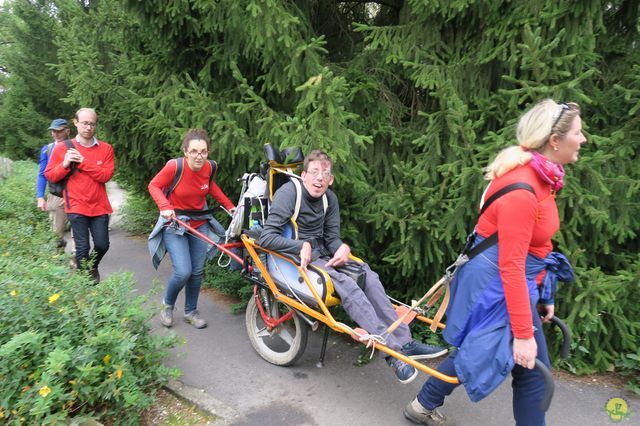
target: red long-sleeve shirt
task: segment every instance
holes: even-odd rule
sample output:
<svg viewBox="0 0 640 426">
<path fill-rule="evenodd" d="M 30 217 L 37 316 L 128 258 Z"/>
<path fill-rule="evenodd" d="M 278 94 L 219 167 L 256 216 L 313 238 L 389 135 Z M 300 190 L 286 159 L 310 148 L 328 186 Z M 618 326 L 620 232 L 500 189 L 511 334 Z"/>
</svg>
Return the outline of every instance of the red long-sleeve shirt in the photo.
<svg viewBox="0 0 640 426">
<path fill-rule="evenodd" d="M 535 195 L 525 190 L 512 191 L 501 197 L 490 206 L 479 219 L 476 230 L 479 235 L 487 237 L 498 230 L 499 248 L 498 258 L 500 275 L 504 288 L 506 302 L 514 337 L 527 339 L 533 336 L 532 314 L 525 276 L 526 255 L 530 253 L 540 258 L 546 257 L 552 250 L 551 238 L 559 228 L 559 218 L 555 198 L 550 186 L 539 178 L 534 170 L 529 165 L 519 167 L 492 181 L 485 195 L 485 200 L 498 190 L 510 184 L 520 182 L 528 183 L 535 191 Z"/>
<path fill-rule="evenodd" d="M 169 188 L 172 183 L 177 170 L 177 162 L 174 160 L 169 160 L 160 172 L 152 179 L 148 185 L 149 192 L 158 206 L 159 210 L 173 210 L 177 209 L 186 210 L 201 210 L 204 208 L 207 194 L 209 194 L 228 210 L 234 208 L 234 205 L 214 181 L 209 182 L 209 178 L 211 174 L 211 164 L 207 161 L 199 171 L 195 172 L 189 167 L 187 157 L 183 161 L 183 174 L 178 184 L 168 198 L 164 195 L 164 189 Z M 201 225 L 205 221 L 192 221 L 191 225 L 196 228 Z"/>
<path fill-rule="evenodd" d="M 88 147 L 82 146 L 75 138 L 71 140 L 75 148 L 84 158 L 82 163 L 77 164 L 77 170 L 69 177 L 64 194 L 65 201 L 64 206 L 65 212 L 79 214 L 92 217 L 113 213 L 107 194 L 105 184 L 112 178 L 114 171 L 114 154 L 112 146 L 106 142 L 100 141 Z M 64 168 L 62 164 L 68 147 L 63 143 L 58 143 L 51 156 L 44 173 L 48 181 L 58 182 L 71 172 L 71 168 Z"/>
</svg>

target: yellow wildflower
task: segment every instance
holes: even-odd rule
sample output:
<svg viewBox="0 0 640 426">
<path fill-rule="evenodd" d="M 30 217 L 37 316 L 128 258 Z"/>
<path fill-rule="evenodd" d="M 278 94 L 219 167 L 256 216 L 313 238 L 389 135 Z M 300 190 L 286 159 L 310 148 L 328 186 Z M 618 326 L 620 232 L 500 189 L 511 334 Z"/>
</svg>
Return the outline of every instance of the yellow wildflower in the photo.
<svg viewBox="0 0 640 426">
<path fill-rule="evenodd" d="M 47 386 L 44 386 L 40 388 L 39 393 L 42 397 L 46 397 L 47 396 L 51 393 L 51 389 Z"/>
<path fill-rule="evenodd" d="M 103 358 L 103 363 L 105 364 L 109 364 L 111 356 L 108 354 L 106 354 Z"/>
<path fill-rule="evenodd" d="M 48 298 L 49 303 L 52 304 L 56 302 L 60 297 L 61 296 L 57 293 L 56 293 L 52 295 Z"/>
<path fill-rule="evenodd" d="M 0 419 L 5 417 L 4 412 L 2 407 L 0 407 Z"/>
<path fill-rule="evenodd" d="M 75 385 L 76 383 L 76 381 L 74 380 L 69 380 L 68 383 L 72 385 Z"/>
<path fill-rule="evenodd" d="M 11 296 L 16 297 L 18 293 L 15 289 L 11 291 L 10 294 Z"/>
<path fill-rule="evenodd" d="M 116 372 L 116 377 L 119 379 L 121 379 L 123 375 L 123 371 L 120 369 L 119 368 Z"/>
</svg>

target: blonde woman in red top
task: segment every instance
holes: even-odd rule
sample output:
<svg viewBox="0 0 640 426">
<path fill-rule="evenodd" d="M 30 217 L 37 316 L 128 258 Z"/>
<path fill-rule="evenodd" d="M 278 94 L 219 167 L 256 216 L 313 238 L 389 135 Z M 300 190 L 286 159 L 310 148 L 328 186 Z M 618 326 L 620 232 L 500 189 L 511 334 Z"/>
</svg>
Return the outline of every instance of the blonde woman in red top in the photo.
<svg viewBox="0 0 640 426">
<path fill-rule="evenodd" d="M 558 191 L 563 187 L 564 165 L 577 162 L 582 143 L 586 143 L 578 105 L 574 103 L 557 103 L 549 98 L 535 105 L 520 118 L 517 128 L 518 143 L 501 151 L 487 169 L 486 177 L 490 182 L 483 196 L 481 204 L 500 191 L 479 218 L 475 231 L 475 246 L 497 233 L 497 242 L 490 245 L 458 270 L 451 284 L 452 294 L 447 313 L 447 325 L 442 337 L 458 349 L 437 367 L 444 374 L 458 376 L 472 401 L 478 401 L 490 394 L 511 372 L 513 379 L 513 413 L 516 425 L 544 426 L 546 414 L 539 408 L 544 392 L 544 382 L 541 372 L 534 368 L 536 358 L 550 367 L 541 321 L 549 321 L 554 315 L 553 294 L 556 279 L 571 280 L 573 274 L 567 260 L 561 254 L 552 252 L 552 238 L 559 228 L 560 222 L 555 198 Z M 414 423 L 432 425 L 446 424 L 445 418 L 437 409 L 456 386 L 431 377 L 415 399 L 405 407 L 404 416 Z M 506 191 L 512 184 L 519 184 L 517 190 Z M 540 315 L 536 308 L 544 305 Z"/>
<path fill-rule="evenodd" d="M 234 205 L 213 180 L 212 164 L 207 160 L 210 142 L 206 131 L 202 129 L 189 129 L 183 139 L 182 145 L 184 153 L 181 175 L 177 184 L 167 196 L 167 192 L 171 187 L 178 171 L 178 159 L 170 160 L 148 185 L 148 189 L 160 211 L 159 224 L 165 225 L 160 230 L 163 243 L 172 261 L 173 271 L 167 285 L 164 297 L 164 306 L 160 316 L 161 323 L 167 327 L 173 326 L 173 312 L 176 300 L 180 291 L 185 287 L 185 321 L 197 328 L 206 328 L 206 322 L 200 315 L 197 309 L 198 298 L 204 270 L 204 263 L 210 246 L 197 237 L 187 233 L 182 229 L 166 225 L 171 219 L 184 214 L 190 216 L 189 225 L 206 234 L 211 221 L 217 223 L 206 209 L 206 196 L 210 195 L 228 210 L 234 210 Z M 196 211 L 204 211 L 199 216 Z"/>
</svg>

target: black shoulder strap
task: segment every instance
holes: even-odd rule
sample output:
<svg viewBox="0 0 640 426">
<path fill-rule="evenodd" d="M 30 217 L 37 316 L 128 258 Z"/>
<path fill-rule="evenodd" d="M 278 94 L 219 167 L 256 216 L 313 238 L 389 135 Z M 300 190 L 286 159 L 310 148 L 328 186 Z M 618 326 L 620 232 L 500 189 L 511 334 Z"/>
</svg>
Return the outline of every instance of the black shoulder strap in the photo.
<svg viewBox="0 0 640 426">
<path fill-rule="evenodd" d="M 184 165 L 183 158 L 176 158 L 177 166 L 175 174 L 171 185 L 165 194 L 167 198 L 172 191 L 176 188 L 181 179 L 184 169 Z M 205 210 L 190 210 L 176 209 L 174 210 L 176 214 L 188 216 L 200 216 L 213 213 L 217 210 L 213 209 L 207 209 L 205 204 Z M 208 160 L 211 166 L 209 178 L 209 184 L 213 179 L 218 170 L 218 164 L 213 160 Z"/>
<path fill-rule="evenodd" d="M 179 183 L 182 177 L 184 168 L 184 158 L 180 157 L 175 159 L 176 163 L 177 163 L 176 170 L 173 180 L 169 188 L 165 193 L 165 196 L 168 197 L 175 189 Z M 211 166 L 210 174 L 209 179 L 210 183 L 218 171 L 218 167 L 217 163 L 213 160 L 208 160 Z"/>
<path fill-rule="evenodd" d="M 211 166 L 211 169 L 209 178 L 209 182 L 211 182 L 219 170 L 218 169 L 218 165 L 216 161 L 212 160 L 208 160 Z"/>
<path fill-rule="evenodd" d="M 535 191 L 529 184 L 521 182 L 517 182 L 506 186 L 497 191 L 483 203 L 482 207 L 479 214 L 479 218 L 490 205 L 495 201 L 504 195 L 512 191 L 520 189 L 524 189 L 530 192 L 535 195 Z"/>
<path fill-rule="evenodd" d="M 483 203 L 482 207 L 478 216 L 478 220 L 489 206 L 495 201 L 506 194 L 515 190 L 523 189 L 528 191 L 535 195 L 535 191 L 532 186 L 526 183 L 518 182 L 520 183 L 514 183 L 506 186 L 497 191 Z M 468 239 L 467 247 L 465 247 L 465 251 L 469 260 L 470 260 L 498 242 L 498 232 L 496 231 L 470 250 L 468 250 L 475 238 Z"/>
<path fill-rule="evenodd" d="M 70 166 L 70 171 L 67 175 L 62 182 L 62 186 L 63 190 L 62 195 L 65 201 L 68 209 L 70 207 L 70 203 L 67 190 L 67 183 L 69 178 L 74 174 L 77 169 L 77 163 L 72 162 Z M 75 147 L 72 142 L 69 138 L 64 141 L 67 150 Z M 55 146 L 56 141 L 53 145 Z"/>
<path fill-rule="evenodd" d="M 66 176 L 67 179 L 76 171 L 78 164 L 74 162 L 72 162 L 70 166 L 70 173 Z M 67 148 L 67 150 L 75 147 L 74 146 L 74 145 L 70 139 L 66 139 L 64 142 Z"/>
<path fill-rule="evenodd" d="M 167 197 L 174 191 L 181 179 L 183 172 L 184 165 L 183 160 L 185 160 L 181 157 L 175 159 L 176 163 L 176 171 L 173 178 L 172 182 L 168 189 L 165 192 L 165 196 Z"/>
</svg>

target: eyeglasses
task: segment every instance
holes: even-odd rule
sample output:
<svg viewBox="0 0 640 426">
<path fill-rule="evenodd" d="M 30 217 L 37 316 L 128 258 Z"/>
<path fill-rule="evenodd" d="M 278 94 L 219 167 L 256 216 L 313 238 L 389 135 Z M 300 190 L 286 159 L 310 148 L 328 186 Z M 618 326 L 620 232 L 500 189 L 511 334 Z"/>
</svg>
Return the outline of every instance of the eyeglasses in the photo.
<svg viewBox="0 0 640 426">
<path fill-rule="evenodd" d="M 551 128 L 553 130 L 558 123 L 564 112 L 565 111 L 569 110 L 571 108 L 565 103 L 560 103 L 558 111 L 551 117 L 555 120 Z"/>
<path fill-rule="evenodd" d="M 322 171 L 315 169 L 305 172 L 309 175 L 314 178 L 320 175 L 321 175 L 324 180 L 328 180 L 332 177 L 332 173 L 329 171 Z"/>
<path fill-rule="evenodd" d="M 95 128 L 97 126 L 97 122 L 92 122 L 84 121 L 82 122 L 78 122 L 78 124 L 82 125 L 84 127 L 90 127 Z"/>
<path fill-rule="evenodd" d="M 208 151 L 204 150 L 205 151 L 201 151 L 191 150 L 192 151 L 188 151 L 188 155 L 192 157 L 192 158 L 196 158 L 199 156 L 203 158 L 207 156 L 208 155 Z"/>
</svg>

